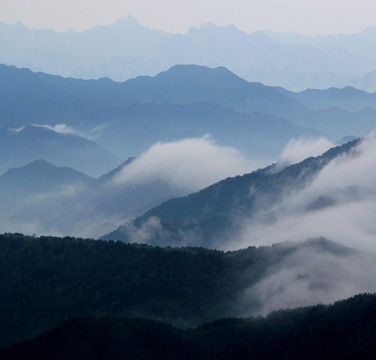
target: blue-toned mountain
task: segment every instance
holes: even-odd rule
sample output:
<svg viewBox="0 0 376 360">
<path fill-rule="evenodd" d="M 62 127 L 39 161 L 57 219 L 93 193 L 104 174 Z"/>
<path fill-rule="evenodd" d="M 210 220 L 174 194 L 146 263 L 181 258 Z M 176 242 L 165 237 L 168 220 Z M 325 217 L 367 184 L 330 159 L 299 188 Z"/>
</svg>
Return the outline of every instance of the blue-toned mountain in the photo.
<svg viewBox="0 0 376 360">
<path fill-rule="evenodd" d="M 273 209 L 285 198 L 302 190 L 313 181 L 327 164 L 334 159 L 347 154 L 359 144 L 359 140 L 355 140 L 331 149 L 320 156 L 308 158 L 302 162 L 280 169 L 278 163 L 251 173 L 223 180 L 195 193 L 182 197 L 169 200 L 151 209 L 141 216 L 121 226 L 116 230 L 104 236 L 103 239 L 113 239 L 125 241 L 138 241 L 137 232 L 146 225 L 149 230 L 149 237 L 146 241 L 150 243 L 167 245 L 178 244 L 189 244 L 197 246 L 214 247 L 227 246 L 225 242 L 230 242 L 242 229 L 241 222 L 246 218 L 248 223 L 261 214 L 265 223 L 272 223 L 274 218 Z M 328 205 L 323 198 L 314 198 L 308 205 L 307 211 L 313 207 L 324 207 Z M 354 194 L 356 189 L 352 189 Z"/>
</svg>

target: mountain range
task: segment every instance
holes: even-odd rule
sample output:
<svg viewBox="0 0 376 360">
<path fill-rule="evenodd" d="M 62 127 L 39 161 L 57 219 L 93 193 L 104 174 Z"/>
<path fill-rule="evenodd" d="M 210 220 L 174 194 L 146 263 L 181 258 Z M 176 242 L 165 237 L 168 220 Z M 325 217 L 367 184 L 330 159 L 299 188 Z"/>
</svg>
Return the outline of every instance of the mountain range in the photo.
<svg viewBox="0 0 376 360">
<path fill-rule="evenodd" d="M 252 159 L 263 159 L 269 163 L 278 159 L 287 143 L 293 138 L 312 139 L 325 136 L 334 141 L 350 135 L 365 136 L 376 127 L 376 95 L 351 88 L 306 91 L 295 93 L 282 88 L 247 82 L 223 67 L 213 69 L 194 65 L 178 65 L 153 77 L 143 76 L 120 83 L 108 79 L 94 80 L 67 79 L 56 76 L 0 65 L 0 93 L 4 95 L 0 101 L 0 132 L 2 171 L 15 167 L 21 167 L 35 160 L 42 159 L 58 167 L 68 167 L 96 178 L 115 168 L 125 159 L 136 155 L 142 157 L 156 144 L 172 143 L 189 138 L 202 138 L 209 134 L 219 147 L 230 146 L 240 150 Z M 64 229 L 71 224 L 71 235 L 99 236 L 127 220 L 174 196 L 185 195 L 201 187 L 183 188 L 166 180 L 165 175 L 151 176 L 147 169 L 153 168 L 154 159 L 144 166 L 143 178 L 132 184 L 116 185 L 110 181 L 95 181 L 88 185 L 73 186 L 68 193 L 61 187 L 55 187 L 53 192 L 45 190 L 43 196 L 29 192 L 23 201 L 17 194 L 6 219 L 14 224 L 30 224 L 27 231 L 38 232 L 35 227 L 56 235 L 64 233 Z M 208 233 L 216 224 L 220 230 L 227 223 L 205 219 Z M 152 170 L 161 173 L 165 166 L 161 158 Z M 179 231 L 174 222 L 169 221 L 172 231 Z M 104 228 L 92 227 L 93 221 Z M 71 214 L 65 220 L 61 213 Z M 66 208 L 77 209 L 67 213 Z M 77 234 L 79 228 L 85 230 Z M 93 231 L 86 232 L 91 226 Z"/>
<path fill-rule="evenodd" d="M 80 33 L 72 31 L 65 33 L 57 33 L 51 30 L 29 30 L 20 23 L 14 25 L 0 24 L 0 62 L 7 64 L 60 75 L 91 79 L 95 78 L 108 77 L 118 81 L 123 81 L 139 75 L 154 75 L 176 64 L 197 64 L 212 67 L 225 66 L 246 79 L 272 85 L 277 85 L 294 90 L 303 90 L 307 88 L 326 88 L 337 86 L 353 85 L 372 92 L 376 91 L 372 75 L 375 70 L 375 55 L 376 33 L 375 28 L 369 28 L 358 34 L 322 36 L 313 37 L 294 34 L 283 34 L 259 31 L 249 34 L 239 30 L 233 25 L 222 27 L 207 23 L 198 28 L 192 28 L 185 34 L 172 34 L 146 28 L 139 24 L 134 17 L 128 16 L 109 26 L 98 26 Z"/>
<path fill-rule="evenodd" d="M 140 77 L 119 83 L 107 79 L 93 80 L 65 79 L 61 77 L 0 65 L 1 122 L 1 131 L 9 137 L 9 130 L 34 125 L 33 132 L 37 131 L 35 125 L 64 132 L 67 140 L 74 141 L 67 133 L 88 138 L 119 158 L 124 158 L 137 155 L 158 141 L 169 141 L 190 137 L 199 137 L 209 134 L 223 145 L 231 145 L 256 158 L 276 159 L 290 138 L 308 138 L 324 136 L 337 140 L 345 136 L 365 136 L 376 127 L 376 96 L 351 88 L 310 91 L 295 93 L 279 88 L 270 87 L 257 83 L 249 83 L 224 68 L 211 69 L 203 66 L 185 65 L 176 66 L 154 77 Z M 94 151 L 94 144 L 89 145 L 89 139 L 81 139 L 82 148 L 90 146 L 91 150 L 79 151 L 76 160 L 68 153 L 72 144 L 67 144 L 64 151 L 38 151 L 34 158 L 29 157 L 12 165 L 20 165 L 41 158 L 61 166 L 69 166 L 96 176 L 116 166 L 116 157 L 104 151 L 99 155 L 99 147 Z M 17 152 L 33 153 L 19 145 Z M 92 169 L 94 165 L 108 164 L 106 168 Z M 17 136 L 25 134 L 21 130 Z M 82 157 L 89 160 L 86 164 Z"/>
</svg>

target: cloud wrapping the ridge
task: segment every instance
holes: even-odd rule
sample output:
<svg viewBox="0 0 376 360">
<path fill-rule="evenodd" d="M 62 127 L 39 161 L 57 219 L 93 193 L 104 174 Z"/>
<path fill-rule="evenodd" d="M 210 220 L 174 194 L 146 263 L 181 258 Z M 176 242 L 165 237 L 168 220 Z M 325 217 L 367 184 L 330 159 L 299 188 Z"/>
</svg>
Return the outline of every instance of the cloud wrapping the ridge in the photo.
<svg viewBox="0 0 376 360">
<path fill-rule="evenodd" d="M 344 245 L 363 250 L 368 250 L 376 253 L 376 223 L 374 219 L 376 208 L 376 140 L 373 136 L 363 141 L 350 153 L 336 158 L 323 168 L 315 179 L 302 191 L 286 194 L 283 200 L 270 211 L 273 215 L 273 221 L 267 223 L 260 220 L 264 214 L 260 214 L 259 218 L 244 221 L 244 232 L 239 238 L 239 242 L 231 244 L 232 247 L 240 248 L 252 245 L 266 245 L 286 241 L 303 241 L 308 238 L 322 236 Z"/>
<path fill-rule="evenodd" d="M 62 134 L 76 134 L 76 132 L 73 128 L 66 125 L 67 124 L 61 123 L 63 124 L 57 124 L 53 126 L 47 125 L 34 125 L 49 129 Z"/>
<path fill-rule="evenodd" d="M 276 309 L 313 305 L 319 303 L 329 303 L 361 293 L 376 291 L 376 276 L 372 270 L 376 265 L 376 139 L 372 136 L 363 141 L 348 153 L 336 158 L 326 165 L 304 190 L 288 195 L 269 212 L 272 216 L 273 221 L 263 221 L 262 216 L 245 222 L 244 230 L 237 243 L 230 244 L 232 248 L 242 248 L 252 245 L 261 246 L 284 242 L 295 242 L 299 248 L 284 259 L 276 259 L 275 264 L 269 268 L 263 278 L 240 295 L 238 305 L 242 316 L 254 315 L 256 310 L 250 306 L 256 300 L 259 306 L 255 313 L 264 315 Z M 298 244 L 309 238 L 324 237 L 340 245 L 353 249 L 342 253 L 331 251 L 322 247 L 302 246 Z"/>
<path fill-rule="evenodd" d="M 154 145 L 121 171 L 112 181 L 116 184 L 127 184 L 142 183 L 154 181 L 160 181 L 168 183 L 172 187 L 187 192 L 197 191 L 209 185 L 225 178 L 251 172 L 264 164 L 260 162 L 247 160 L 236 148 L 220 146 L 207 136 L 200 138 L 190 138 L 172 142 L 165 143 L 159 142 Z"/>
<path fill-rule="evenodd" d="M 287 249 L 290 245 L 296 249 L 284 256 L 282 252 L 274 258 L 272 265 L 266 268 L 266 274 L 257 282 L 241 293 L 236 305 L 239 317 L 260 314 L 264 315 L 276 309 L 313 305 L 319 303 L 329 303 L 361 293 L 376 291 L 376 276 L 372 270 L 376 265 L 376 137 L 370 136 L 361 142 L 347 154 L 337 157 L 324 167 L 305 189 L 300 191 L 286 193 L 282 201 L 272 208 L 251 219 L 238 219 L 243 222 L 243 231 L 239 237 L 232 237 L 233 242 L 227 245 L 225 249 L 245 248 L 249 246 L 267 246 L 283 242 Z M 331 246 L 306 245 L 307 238 L 315 239 L 323 237 L 334 242 Z"/>
<path fill-rule="evenodd" d="M 310 247 L 302 246 L 280 262 L 268 269 L 268 273 L 254 286 L 249 288 L 241 295 L 240 302 L 243 316 L 254 315 L 254 310 L 249 309 L 249 299 L 257 299 L 260 306 L 256 312 L 263 315 L 281 308 L 292 308 L 300 306 L 307 306 L 320 303 L 332 303 L 338 300 L 350 297 L 356 294 L 376 291 L 376 275 L 370 269 L 374 267 L 376 262 L 376 257 L 372 255 L 350 251 L 341 253 L 326 251 L 319 247 Z"/>
<path fill-rule="evenodd" d="M 70 235 L 84 237 L 97 237 L 115 229 L 127 219 L 123 211 L 138 213 L 138 209 L 162 201 L 166 198 L 183 195 L 200 189 L 224 178 L 253 171 L 259 163 L 244 158 L 240 152 L 233 148 L 220 146 L 208 137 L 193 139 L 188 139 L 167 143 L 157 143 L 130 164 L 124 167 L 123 171 L 110 182 L 106 183 L 99 189 L 95 189 L 94 194 L 89 188 L 76 184 L 36 194 L 25 196 L 15 205 L 13 199 L 6 200 L 13 204 L 10 211 L 10 205 L 5 207 L 4 214 L 0 214 L 2 232 L 23 231 L 29 233 L 58 235 Z M 163 230 L 158 221 L 151 221 L 141 229 L 129 228 L 131 241 L 146 242 L 148 237 Z M 64 126 L 51 128 L 48 124 L 43 127 L 68 133 L 72 133 L 71 128 Z M 112 206 L 113 211 L 108 211 L 107 207 Z M 132 196 L 126 196 L 132 190 Z"/>
<path fill-rule="evenodd" d="M 47 124 L 41 125 L 37 124 L 33 124 L 33 126 L 35 126 L 49 129 L 50 130 L 57 132 L 57 133 L 66 135 L 69 134 L 76 135 L 82 137 L 87 137 L 72 127 L 69 126 L 63 123 L 61 124 L 57 124 L 52 126 Z"/>
<path fill-rule="evenodd" d="M 314 157 L 318 156 L 322 154 L 331 148 L 335 146 L 332 142 L 323 137 L 315 139 L 306 139 L 302 138 L 296 139 L 291 139 L 287 145 L 283 149 L 278 162 L 278 168 L 280 169 L 293 164 L 300 162 L 309 157 Z"/>
<path fill-rule="evenodd" d="M 45 128 L 61 134 L 67 135 L 68 134 L 76 135 L 82 137 L 87 138 L 89 137 L 79 131 L 63 123 L 54 125 L 42 124 L 44 125 L 38 124 L 31 124 L 30 126 Z M 19 128 L 9 128 L 8 131 L 18 133 L 24 130 L 26 126 L 23 126 Z"/>
</svg>

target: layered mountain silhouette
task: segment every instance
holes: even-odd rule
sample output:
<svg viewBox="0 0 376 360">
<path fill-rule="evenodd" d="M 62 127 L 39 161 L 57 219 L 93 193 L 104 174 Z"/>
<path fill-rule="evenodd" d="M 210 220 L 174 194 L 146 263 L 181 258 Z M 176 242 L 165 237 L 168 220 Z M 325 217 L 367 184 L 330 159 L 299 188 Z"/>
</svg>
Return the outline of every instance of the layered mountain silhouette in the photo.
<svg viewBox="0 0 376 360">
<path fill-rule="evenodd" d="M 376 108 L 375 101 L 376 94 L 363 91 L 350 86 L 347 86 L 343 88 L 335 88 L 333 87 L 325 90 L 309 89 L 303 91 L 294 93 L 295 92 L 288 91 L 278 86 L 276 89 L 302 103 L 310 108 L 317 110 L 321 110 L 326 108 L 335 107 L 350 111 L 358 111 L 367 108 Z"/>
<path fill-rule="evenodd" d="M 3 65 L 0 68 L 0 92 L 4 95 L 0 103 L 1 137 L 2 150 L 1 155 L 3 172 L 12 167 L 19 167 L 38 159 L 43 159 L 57 166 L 67 166 L 95 177 L 112 170 L 121 162 L 111 153 L 116 153 L 123 158 L 138 155 L 157 142 L 165 142 L 188 138 L 195 138 L 210 134 L 219 145 L 231 146 L 241 150 L 252 158 L 277 159 L 282 149 L 291 138 L 315 138 L 326 135 L 335 140 L 351 135 L 367 135 L 376 125 L 374 95 L 350 88 L 294 93 L 283 89 L 247 82 L 224 68 L 211 69 L 204 66 L 178 65 L 153 77 L 142 76 L 119 84 L 109 79 L 89 80 L 69 79 Z M 124 187 L 108 183 L 102 179 L 97 188 L 80 189 L 79 194 L 64 200 L 65 205 L 55 212 L 49 210 L 43 222 L 49 221 L 52 227 L 67 206 L 75 201 L 81 204 L 76 219 L 72 212 L 71 221 L 87 219 L 84 206 L 106 221 L 108 230 L 127 219 L 141 214 L 151 207 L 174 196 L 183 195 L 163 181 L 156 181 Z M 203 222 L 204 236 L 218 226 L 217 234 L 228 222 L 215 220 L 219 214 L 181 224 L 173 219 L 168 220 L 172 233 L 179 232 L 179 226 L 188 226 L 188 231 L 195 230 L 198 222 Z M 50 199 L 38 197 L 39 211 L 34 211 L 32 207 L 20 209 L 14 219 L 28 219 L 28 223 L 35 223 L 36 217 L 45 213 L 46 203 Z M 96 141 L 91 140 L 75 134 L 90 134 Z M 189 210 L 183 210 L 179 217 Z M 266 177 L 266 182 L 273 177 Z"/>
<path fill-rule="evenodd" d="M 36 160 L 24 166 L 12 168 L 0 175 L 0 200 L 2 204 L 0 211 L 1 232 L 20 231 L 31 233 L 41 233 L 79 235 L 97 237 L 105 231 L 109 231 L 124 219 L 131 218 L 141 214 L 150 208 L 170 198 L 187 193 L 170 186 L 169 182 L 147 179 L 139 183 L 117 183 L 112 180 L 127 166 L 131 164 L 134 158 L 129 158 L 123 164 L 98 178 L 94 178 L 68 167 L 58 167 L 44 160 Z"/>
<path fill-rule="evenodd" d="M 0 176 L 0 187 L 3 193 L 16 192 L 39 192 L 50 191 L 60 187 L 77 183 L 90 184 L 94 182 L 94 178 L 82 173 L 67 167 L 57 167 L 43 160 L 39 159 L 19 168 L 12 168 L 8 170 Z"/>
<path fill-rule="evenodd" d="M 138 154 L 158 141 L 168 141 L 190 137 L 199 137 L 209 133 L 223 144 L 234 146 L 253 156 L 275 158 L 290 138 L 328 136 L 336 140 L 348 135 L 365 136 L 376 127 L 375 96 L 348 88 L 330 90 L 335 95 L 329 96 L 328 91 L 316 92 L 293 93 L 283 89 L 265 86 L 259 83 L 249 83 L 224 68 L 211 69 L 203 66 L 185 65 L 176 66 L 153 77 L 139 77 L 119 84 L 108 79 L 89 81 L 59 77 L 1 65 L 0 70 L 0 91 L 2 95 L 0 122 L 4 132 L 12 128 L 19 128 L 32 124 L 55 126 L 59 124 L 65 124 L 84 134 L 90 134 L 98 144 L 124 158 Z M 37 158 L 44 158 L 57 164 L 75 167 L 70 163 L 62 163 L 39 154 Z M 96 171 L 95 176 L 111 169 L 115 163 L 107 168 Z M 94 173 L 82 167 L 76 170 Z M 357 94 L 352 98 L 348 92 Z M 28 158 L 24 163 L 35 159 Z"/>
<path fill-rule="evenodd" d="M 0 145 L 1 149 L 0 156 L 1 163 L 0 168 L 0 172 L 4 172 L 11 167 L 17 167 L 25 165 L 30 162 L 38 159 L 42 159 L 60 166 L 68 166 L 95 176 L 102 174 L 116 166 L 119 162 L 117 157 L 94 142 L 81 136 L 70 133 L 62 133 L 50 127 L 31 125 L 27 125 L 18 129 L 10 128 L 6 128 L 0 131 Z"/>
<path fill-rule="evenodd" d="M 111 26 L 97 27 L 84 32 L 57 33 L 50 30 L 31 31 L 19 23 L 12 26 L 0 23 L 0 123 L 0 232 L 0 346 L 0 359 L 85 358 L 171 358 L 224 359 L 247 358 L 373 358 L 375 353 L 375 295 L 362 295 L 331 305 L 302 306 L 331 303 L 362 293 L 376 292 L 374 272 L 374 212 L 376 204 L 374 169 L 375 139 L 366 136 L 376 128 L 376 93 L 366 93 L 374 88 L 376 27 L 354 35 L 311 37 L 263 32 L 247 34 L 230 25 L 222 28 L 210 23 L 190 30 L 184 35 L 145 29 L 130 15 Z M 302 159 L 332 144 L 340 144 L 319 156 Z M 253 171 L 261 163 L 269 166 Z"/>
<path fill-rule="evenodd" d="M 154 77 L 141 76 L 121 83 L 117 83 L 107 79 L 91 80 L 65 79 L 61 77 L 39 73 L 34 73 L 26 69 L 19 69 L 2 65 L 0 74 L 2 82 L 1 92 L 5 95 L 1 105 L 4 111 L 8 110 L 3 116 L 7 115 L 11 120 L 16 117 L 17 112 L 27 109 L 31 111 L 29 115 L 37 118 L 45 111 L 60 109 L 60 121 L 65 114 L 88 111 L 88 116 L 96 113 L 91 107 L 99 108 L 110 105 L 115 106 L 124 106 L 137 102 L 150 102 L 180 104 L 190 104 L 196 102 L 214 102 L 238 110 L 245 111 L 249 113 L 259 111 L 267 113 L 276 113 L 280 116 L 292 109 L 296 112 L 305 109 L 303 105 L 273 88 L 257 83 L 249 83 L 224 68 L 211 69 L 207 67 L 194 65 L 174 65 L 170 70 L 160 73 Z M 24 103 L 23 108 L 7 109 L 7 104 L 11 101 L 18 101 Z M 56 115 L 50 114 L 51 122 L 56 121 Z M 116 113 L 116 108 L 111 111 Z"/>
<path fill-rule="evenodd" d="M 0 62 L 51 73 L 82 78 L 94 78 L 109 77 L 115 80 L 122 81 L 142 74 L 154 75 L 176 64 L 199 64 L 212 67 L 225 66 L 250 81 L 257 81 L 272 85 L 278 85 L 295 90 L 303 90 L 307 88 L 328 88 L 332 86 L 355 85 L 374 90 L 367 81 L 354 79 L 370 76 L 364 75 L 375 70 L 375 28 L 370 28 L 358 34 L 314 37 L 291 34 L 283 34 L 259 31 L 249 34 L 239 30 L 233 25 L 222 27 L 207 23 L 198 28 L 192 28 L 185 34 L 171 34 L 146 28 L 139 24 L 134 17 L 128 16 L 109 26 L 98 26 L 81 33 L 72 31 L 65 33 L 57 33 L 51 30 L 29 30 L 20 23 L 13 25 L 0 24 Z"/>
</svg>

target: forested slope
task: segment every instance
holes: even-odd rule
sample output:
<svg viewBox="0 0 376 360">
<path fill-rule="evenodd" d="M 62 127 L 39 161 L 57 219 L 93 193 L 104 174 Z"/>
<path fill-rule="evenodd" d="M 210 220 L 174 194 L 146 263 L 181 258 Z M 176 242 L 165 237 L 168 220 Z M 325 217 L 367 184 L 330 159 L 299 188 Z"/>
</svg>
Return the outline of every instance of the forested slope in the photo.
<svg viewBox="0 0 376 360">
<path fill-rule="evenodd" d="M 376 354 L 376 295 L 360 295 L 353 298 L 328 306 L 319 305 L 310 307 L 272 313 L 267 318 L 227 319 L 203 325 L 193 330 L 182 330 L 154 321 L 138 319 L 91 318 L 68 321 L 29 342 L 18 344 L 0 353 L 2 359 L 54 360 L 67 359 L 88 359 L 93 360 L 136 359 L 217 359 L 374 359 Z"/>
<path fill-rule="evenodd" d="M 250 248 L 233 252 L 226 252 L 196 248 L 163 248 L 109 241 L 99 241 L 70 238 L 30 237 L 19 234 L 0 235 L 0 347 L 35 336 L 67 319 L 86 316 L 116 316 L 145 317 L 165 321 L 181 327 L 193 326 L 220 318 L 260 312 L 262 298 L 255 294 L 249 294 L 241 301 L 244 292 L 267 275 L 271 274 L 291 256 L 313 252 L 321 256 L 338 257 L 341 262 L 353 255 L 354 251 L 322 239 L 313 240 L 299 244 L 281 244 L 270 247 Z"/>
</svg>

